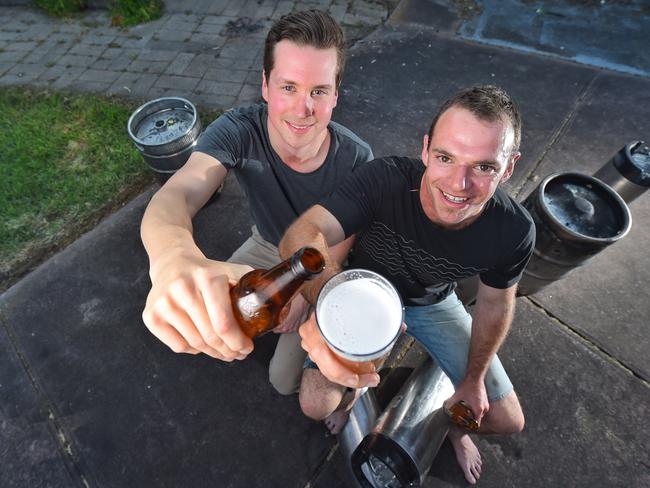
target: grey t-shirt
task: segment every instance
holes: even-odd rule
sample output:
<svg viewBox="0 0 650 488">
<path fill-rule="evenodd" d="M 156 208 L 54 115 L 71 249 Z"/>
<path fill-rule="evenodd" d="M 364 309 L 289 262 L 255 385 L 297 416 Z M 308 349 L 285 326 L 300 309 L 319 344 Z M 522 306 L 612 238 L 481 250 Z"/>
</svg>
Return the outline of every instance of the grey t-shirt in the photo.
<svg viewBox="0 0 650 488">
<path fill-rule="evenodd" d="M 249 107 L 236 109 L 223 114 L 208 126 L 201 136 L 194 150 L 207 154 L 217 159 L 229 170 L 234 170 L 239 183 L 247 196 L 253 220 L 263 238 L 274 245 L 278 244 L 286 229 L 299 215 L 331 193 L 346 180 L 356 166 L 374 158 L 370 146 L 348 129 L 332 121 L 328 127 L 331 137 L 330 147 L 324 162 L 318 169 L 310 173 L 299 173 L 284 164 L 271 146 L 267 126 L 267 104 L 258 104 Z"/>
</svg>

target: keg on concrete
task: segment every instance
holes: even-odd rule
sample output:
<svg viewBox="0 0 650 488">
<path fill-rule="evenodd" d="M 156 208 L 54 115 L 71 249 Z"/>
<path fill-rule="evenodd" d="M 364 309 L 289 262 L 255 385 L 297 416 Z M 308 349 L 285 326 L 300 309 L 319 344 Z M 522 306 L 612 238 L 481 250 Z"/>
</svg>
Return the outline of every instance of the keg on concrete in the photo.
<svg viewBox="0 0 650 488">
<path fill-rule="evenodd" d="M 371 432 L 365 436 L 352 455 L 351 462 L 354 475 L 361 486 L 369 488 L 397 488 L 411 486 L 420 486 L 426 476 L 437 453 L 448 432 L 449 421 L 442 408 L 443 402 L 453 394 L 454 389 L 450 380 L 436 363 L 429 356 L 411 375 L 380 417 Z"/>
<path fill-rule="evenodd" d="M 523 203 L 530 213 L 535 223 L 537 237 L 532 257 L 525 270 L 519 285 L 519 295 L 528 295 L 534 293 L 551 283 L 561 278 L 574 269 L 584 264 L 592 257 L 608 246 L 624 237 L 630 230 L 632 221 L 629 209 L 623 199 L 611 187 L 594 177 L 578 173 L 569 173 L 550 174 L 541 183 L 526 199 Z"/>
<path fill-rule="evenodd" d="M 625 202 L 629 203 L 645 191 L 650 187 L 650 147 L 642 141 L 633 141 L 622 148 L 602 167 L 593 176 L 612 187 L 621 197 Z"/>
<path fill-rule="evenodd" d="M 185 164 L 198 140 L 202 128 L 198 113 L 194 105 L 186 99 L 178 97 L 163 97 L 148 102 L 136 109 L 130 117 L 127 124 L 127 128 L 129 135 L 147 163 L 158 179 L 161 184 L 165 182 L 179 169 Z"/>
</svg>

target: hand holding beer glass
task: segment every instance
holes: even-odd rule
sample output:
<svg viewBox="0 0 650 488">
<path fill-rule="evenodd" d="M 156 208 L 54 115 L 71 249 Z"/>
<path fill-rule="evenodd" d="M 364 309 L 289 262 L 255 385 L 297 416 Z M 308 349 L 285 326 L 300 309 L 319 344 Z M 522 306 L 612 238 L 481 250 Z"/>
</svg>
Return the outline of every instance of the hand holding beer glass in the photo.
<svg viewBox="0 0 650 488">
<path fill-rule="evenodd" d="M 316 323 L 321 335 L 339 362 L 359 375 L 376 372 L 386 359 L 399 335 L 403 321 L 403 307 L 399 295 L 391 283 L 379 274 L 364 269 L 349 269 L 331 277 L 321 289 L 316 302 Z"/>
</svg>

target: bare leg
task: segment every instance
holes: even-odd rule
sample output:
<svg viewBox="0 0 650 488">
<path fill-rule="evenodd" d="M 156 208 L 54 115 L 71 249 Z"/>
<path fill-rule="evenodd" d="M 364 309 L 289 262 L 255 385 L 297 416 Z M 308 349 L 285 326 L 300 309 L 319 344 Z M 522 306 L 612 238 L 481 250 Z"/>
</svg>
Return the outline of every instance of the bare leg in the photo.
<svg viewBox="0 0 650 488">
<path fill-rule="evenodd" d="M 303 373 L 299 396 L 301 408 L 304 414 L 316 420 L 323 420 L 332 434 L 338 434 L 347 422 L 350 410 L 358 397 L 363 390 L 349 390 L 342 386 L 329 381 L 317 369 L 306 369 Z"/>
<path fill-rule="evenodd" d="M 508 434 L 522 432 L 524 425 L 524 417 L 517 397 L 514 391 L 499 400 L 491 403 L 489 412 L 482 420 L 478 434 Z M 466 431 L 461 428 L 452 426 L 449 431 L 448 436 L 454 449 L 458 463 L 462 470 L 467 481 L 471 484 L 475 484 L 481 473 L 482 460 L 477 447 Z"/>
</svg>

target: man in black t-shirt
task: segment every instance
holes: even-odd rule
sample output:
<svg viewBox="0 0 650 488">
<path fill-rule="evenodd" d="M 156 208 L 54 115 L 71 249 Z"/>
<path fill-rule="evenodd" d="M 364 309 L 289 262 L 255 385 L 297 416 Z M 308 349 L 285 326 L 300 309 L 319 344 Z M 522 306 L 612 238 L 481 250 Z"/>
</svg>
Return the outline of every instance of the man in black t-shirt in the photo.
<svg viewBox="0 0 650 488">
<path fill-rule="evenodd" d="M 153 196 L 142 220 L 141 236 L 150 260 L 151 287 L 142 318 L 152 333 L 175 352 L 195 354 L 202 353 L 223 361 L 242 360 L 253 350 L 253 343 L 241 330 L 232 316 L 229 287 L 252 268 L 269 268 L 280 262 L 277 245 L 286 228 L 303 212 L 326 196 L 349 176 L 355 166 L 373 158 L 369 146 L 349 130 L 331 121 L 332 112 L 336 105 L 345 56 L 345 44 L 342 30 L 329 14 L 314 9 L 285 15 L 271 27 L 265 42 L 262 80 L 262 95 L 266 103 L 230 111 L 220 117 L 206 129 L 186 164 Z M 193 238 L 192 219 L 222 183 L 228 171 L 233 171 L 247 196 L 254 224 L 251 236 L 226 263 L 208 259 L 197 246 Z M 288 326 L 295 321 L 288 320 L 275 332 L 282 332 L 269 369 L 271 383 L 281 394 L 293 393 L 299 385 L 305 353 L 300 346 L 300 336 Z M 300 307 L 293 301 L 289 318 L 300 315 Z"/>
<path fill-rule="evenodd" d="M 311 209 L 292 225 L 279 245 L 283 257 L 304 245 L 317 246 L 326 256 L 331 246 L 356 233 L 357 242 L 349 258 L 349 266 L 370 269 L 383 275 L 395 285 L 404 302 L 407 333 L 417 338 L 448 375 L 457 389 L 446 404 L 465 400 L 480 423 L 479 433 L 512 433 L 522 431 L 524 419 L 518 399 L 496 353 L 506 336 L 514 311 L 516 285 L 532 253 L 535 238 L 534 225 L 527 211 L 498 187 L 509 178 L 520 155 L 521 118 L 512 100 L 503 90 L 492 86 L 481 86 L 460 92 L 441 107 L 424 139 L 421 160 L 395 157 L 377 159 L 356 170 L 348 181 L 332 195 Z M 325 420 L 333 431 L 339 430 L 348 418 L 344 397 L 345 389 L 378 385 L 378 374 L 356 374 L 338 361 L 322 340 L 313 316 L 299 328 L 303 347 L 319 369 L 305 368 L 300 391 L 301 407 L 307 416 Z M 481 472 L 481 456 L 467 433 L 453 426 L 448 434 L 468 483 L 475 483 Z M 453 292 L 456 280 L 479 274 L 480 282 L 472 319 Z M 312 302 L 324 280 L 337 271 L 336 264 L 328 262 L 328 272 L 305 290 L 306 297 Z"/>
</svg>

